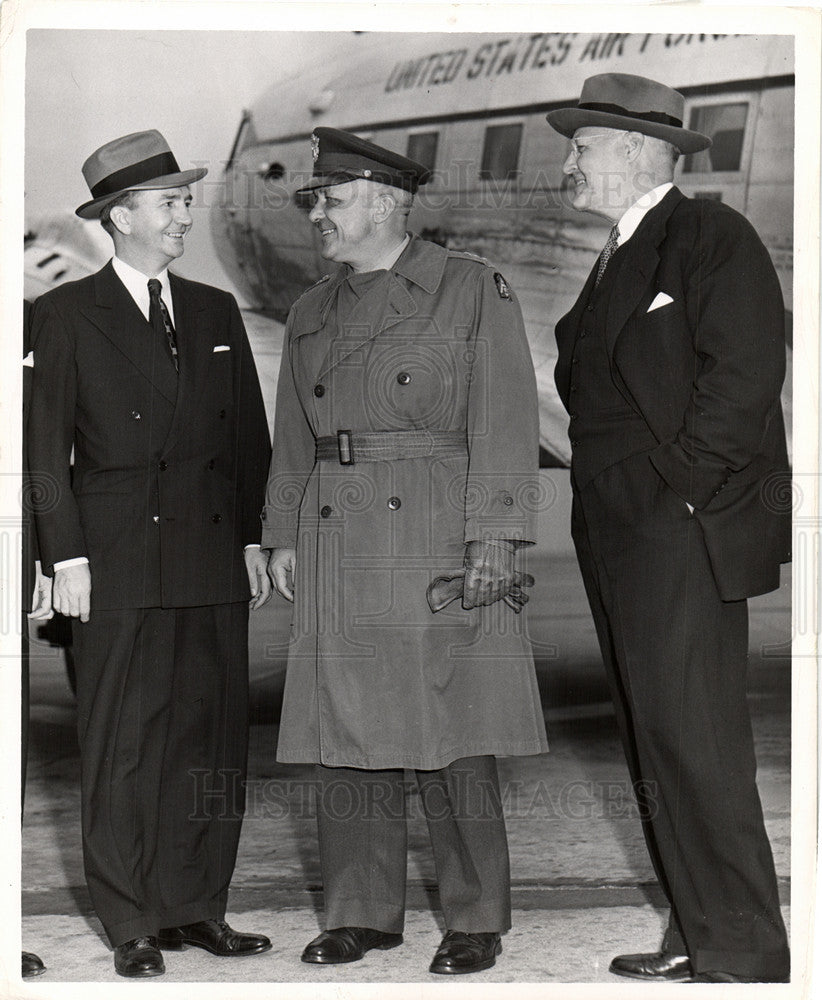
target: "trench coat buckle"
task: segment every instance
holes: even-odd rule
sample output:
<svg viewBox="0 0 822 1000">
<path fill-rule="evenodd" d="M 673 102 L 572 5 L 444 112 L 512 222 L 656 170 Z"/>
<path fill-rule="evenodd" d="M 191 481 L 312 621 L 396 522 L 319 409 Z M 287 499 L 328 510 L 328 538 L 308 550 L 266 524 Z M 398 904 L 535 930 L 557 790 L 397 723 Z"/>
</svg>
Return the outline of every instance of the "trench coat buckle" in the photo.
<svg viewBox="0 0 822 1000">
<path fill-rule="evenodd" d="M 350 465 L 354 464 L 354 460 L 351 442 L 351 430 L 337 430 L 337 442 L 339 457 L 339 461 L 341 465 Z"/>
</svg>

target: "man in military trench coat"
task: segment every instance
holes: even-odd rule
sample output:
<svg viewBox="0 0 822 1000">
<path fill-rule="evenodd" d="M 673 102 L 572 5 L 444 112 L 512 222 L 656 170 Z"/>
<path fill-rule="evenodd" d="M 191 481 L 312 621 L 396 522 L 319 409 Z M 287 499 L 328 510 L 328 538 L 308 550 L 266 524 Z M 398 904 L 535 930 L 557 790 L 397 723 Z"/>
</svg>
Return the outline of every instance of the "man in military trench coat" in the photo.
<svg viewBox="0 0 822 1000">
<path fill-rule="evenodd" d="M 314 206 L 309 217 L 321 232 L 323 257 L 346 266 L 308 290 L 290 311 L 277 399 L 272 463 L 264 514 L 263 547 L 273 549 L 269 569 L 276 590 L 296 602 L 277 759 L 317 764 L 317 809 L 327 928 L 303 953 L 303 961 L 323 964 L 355 961 L 371 948 L 390 949 L 402 942 L 406 855 L 403 768 L 415 770 L 433 844 L 447 931 L 429 971 L 465 974 L 492 966 L 510 922 L 510 878 L 495 755 L 536 754 L 547 749 L 530 645 L 515 608 L 526 600 L 514 562 L 516 549 L 534 542 L 538 427 L 535 380 L 519 306 L 503 277 L 482 260 L 408 235 L 405 227 L 414 192 L 429 172 L 417 163 L 340 130 L 318 128 L 315 133 Z M 457 576 L 461 600 L 434 614 L 426 598 L 427 587 L 439 576 Z"/>
</svg>

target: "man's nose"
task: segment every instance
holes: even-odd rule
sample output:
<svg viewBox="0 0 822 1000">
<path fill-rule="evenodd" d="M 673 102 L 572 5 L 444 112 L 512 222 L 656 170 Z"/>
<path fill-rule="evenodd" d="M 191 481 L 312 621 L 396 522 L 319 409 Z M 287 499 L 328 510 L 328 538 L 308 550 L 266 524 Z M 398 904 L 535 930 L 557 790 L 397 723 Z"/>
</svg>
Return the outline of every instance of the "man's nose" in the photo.
<svg viewBox="0 0 822 1000">
<path fill-rule="evenodd" d="M 318 197 L 314 203 L 309 213 L 309 220 L 313 223 L 315 223 L 323 217 L 324 213 L 320 197 Z"/>
<path fill-rule="evenodd" d="M 577 168 L 577 158 L 576 153 L 573 147 L 571 147 L 565 160 L 562 169 L 564 174 L 572 174 Z"/>
<path fill-rule="evenodd" d="M 177 207 L 175 214 L 175 221 L 180 225 L 188 227 L 192 226 L 192 218 L 189 206 L 183 203 Z"/>
</svg>

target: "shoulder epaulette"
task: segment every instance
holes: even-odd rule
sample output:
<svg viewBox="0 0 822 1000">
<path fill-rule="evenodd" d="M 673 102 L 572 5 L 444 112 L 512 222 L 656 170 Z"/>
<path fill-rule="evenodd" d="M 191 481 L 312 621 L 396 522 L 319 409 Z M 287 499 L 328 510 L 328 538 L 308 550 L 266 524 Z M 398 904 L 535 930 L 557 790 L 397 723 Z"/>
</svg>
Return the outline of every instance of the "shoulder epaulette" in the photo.
<svg viewBox="0 0 822 1000">
<path fill-rule="evenodd" d="M 488 267 L 492 266 L 489 260 L 483 257 L 466 250 L 460 250 L 449 248 L 446 250 L 450 256 L 474 261 Z"/>
</svg>

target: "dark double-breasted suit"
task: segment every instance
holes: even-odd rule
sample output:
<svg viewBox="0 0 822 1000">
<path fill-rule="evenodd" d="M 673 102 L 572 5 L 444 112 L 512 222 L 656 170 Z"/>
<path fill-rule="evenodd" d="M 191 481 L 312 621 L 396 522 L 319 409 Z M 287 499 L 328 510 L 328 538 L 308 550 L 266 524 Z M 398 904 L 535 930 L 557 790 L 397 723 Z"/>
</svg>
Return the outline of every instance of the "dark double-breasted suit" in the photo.
<svg viewBox="0 0 822 1000">
<path fill-rule="evenodd" d="M 234 297 L 212 287 L 170 275 L 180 372 L 110 264 L 91 277 L 55 288 L 36 302 L 33 315 L 34 380 L 28 433 L 32 473 L 38 480 L 36 519 L 44 568 L 80 556 L 88 557 L 92 583 L 90 621 L 74 623 L 79 731 L 83 765 L 83 824 L 86 871 L 93 903 L 114 945 L 170 926 L 223 915 L 242 813 L 247 731 L 247 623 L 249 588 L 242 549 L 260 541 L 260 515 L 269 458 L 267 423 L 253 359 Z"/>
<path fill-rule="evenodd" d="M 557 324 L 558 357 L 556 382 L 571 419 L 574 538 L 610 682 L 631 773 L 640 795 L 649 850 L 673 911 L 666 947 L 689 955 L 696 973 L 717 970 L 757 979 L 787 976 L 788 954 L 771 854 L 755 782 L 756 765 L 746 698 L 747 598 L 779 586 L 779 564 L 790 557 L 790 511 L 785 502 L 788 463 L 779 395 L 785 371 L 784 311 L 778 281 L 765 247 L 744 217 L 718 202 L 689 200 L 673 187 L 611 259 L 598 288 L 594 269 L 574 308 Z M 580 399 L 605 400 L 592 416 Z"/>
</svg>

